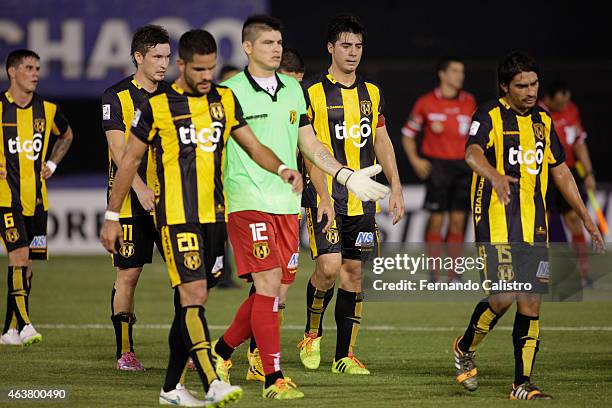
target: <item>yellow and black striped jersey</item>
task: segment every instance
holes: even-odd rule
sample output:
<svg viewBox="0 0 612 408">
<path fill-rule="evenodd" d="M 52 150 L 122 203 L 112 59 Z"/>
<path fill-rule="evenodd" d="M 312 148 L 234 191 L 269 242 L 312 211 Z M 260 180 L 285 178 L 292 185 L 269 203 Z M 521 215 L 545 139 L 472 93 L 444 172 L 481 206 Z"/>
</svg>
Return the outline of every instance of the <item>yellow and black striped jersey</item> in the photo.
<svg viewBox="0 0 612 408">
<path fill-rule="evenodd" d="M 511 183 L 510 203 L 505 205 L 499 200 L 490 181 L 474 172 L 471 189 L 471 205 L 475 230 L 476 242 L 505 243 L 521 243 L 548 242 L 548 226 L 545 197 L 549 178 L 549 169 L 562 163 L 565 159 L 564 150 L 556 133 L 549 113 L 537 105 L 524 115 L 515 112 L 502 97 L 479 108 L 474 115 L 466 146 L 477 144 L 482 148 L 488 161 L 501 174 L 519 179 L 518 183 Z"/>
<path fill-rule="evenodd" d="M 170 91 L 151 97 L 136 111 L 132 125 L 132 134 L 153 147 L 156 163 L 157 175 L 160 187 L 156 205 L 156 216 L 157 226 L 191 223 L 212 223 L 226 220 L 226 206 L 223 185 L 224 160 L 226 143 L 231 131 L 246 125 L 240 105 L 232 92 L 229 88 L 213 84 L 210 93 L 202 96 L 193 96 L 186 93 L 174 83 Z"/>
<path fill-rule="evenodd" d="M 1 120 L 0 135 L 0 163 L 5 164 L 7 175 L 6 179 L 0 179 L 0 207 L 10 207 L 21 210 L 24 216 L 33 216 L 37 205 L 43 205 L 44 209 L 48 211 L 48 204 L 46 184 L 40 175 L 42 164 L 47 153 L 51 134 L 61 136 L 66 132 L 69 126 L 67 121 L 60 111 L 57 105 L 46 100 L 35 93 L 30 103 L 24 107 L 18 106 L 13 99 L 7 90 L 0 97 L 0 116 Z"/>
<path fill-rule="evenodd" d="M 115 130 L 124 132 L 126 144 L 130 130 L 130 125 L 134 116 L 135 109 L 152 95 L 168 91 L 171 87 L 167 82 L 161 81 L 156 92 L 150 93 L 140 86 L 132 75 L 124 79 L 106 90 L 102 97 L 102 126 L 104 131 Z M 141 205 L 134 190 L 130 189 L 129 193 L 124 200 L 120 212 L 120 218 L 126 218 L 150 214 Z M 148 187 L 156 191 L 156 180 L 154 158 L 151 150 L 142 161 L 137 173 Z M 107 197 L 109 197 L 118 166 L 113 162 L 109 148 L 108 153 L 108 179 Z"/>
<path fill-rule="evenodd" d="M 377 127 L 385 126 L 383 111 L 384 101 L 380 88 L 376 85 L 366 81 L 358 75 L 353 85 L 346 87 L 335 80 L 330 73 L 322 73 L 304 81 L 303 86 L 310 120 L 319 140 L 323 143 L 340 163 L 352 169 L 357 170 L 376 164 L 374 148 Z M 345 187 L 336 182 L 332 177 L 328 175 L 328 189 L 333 200 L 336 213 L 352 216 L 378 212 L 378 203 L 361 201 Z M 318 198 L 311 182 L 307 179 L 302 201 L 303 207 L 317 207 Z"/>
</svg>

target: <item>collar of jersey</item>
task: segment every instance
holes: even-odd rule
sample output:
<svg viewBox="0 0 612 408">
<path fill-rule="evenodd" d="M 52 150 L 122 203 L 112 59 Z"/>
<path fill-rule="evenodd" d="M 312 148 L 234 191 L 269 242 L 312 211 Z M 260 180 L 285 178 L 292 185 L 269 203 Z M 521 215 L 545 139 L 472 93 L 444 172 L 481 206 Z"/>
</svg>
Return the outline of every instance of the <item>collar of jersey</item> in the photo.
<svg viewBox="0 0 612 408">
<path fill-rule="evenodd" d="M 209 94 L 214 90 L 215 84 L 211 82 L 211 90 L 208 94 L 198 95 L 186 92 L 184 89 L 179 86 L 175 82 L 171 84 L 171 88 L 176 92 L 181 95 L 195 97 L 201 97 L 205 96 Z"/>
<path fill-rule="evenodd" d="M 7 89 L 4 94 L 8 102 L 15 105 L 17 108 L 21 109 L 25 109 L 29 108 L 32 104 L 36 96 L 36 93 L 33 93 L 33 95 L 29 103 L 24 106 L 21 106 L 17 104 Z"/>
<path fill-rule="evenodd" d="M 258 84 L 249 72 L 247 65 L 243 71 L 246 77 L 253 88 L 257 92 L 263 92 L 271 97 L 271 98 L 275 103 L 281 88 L 286 87 L 276 72 L 274 74 L 278 83 L 276 91 L 274 95 L 270 94 Z"/>
<path fill-rule="evenodd" d="M 532 115 L 533 111 L 533 108 L 529 110 L 524 114 L 522 114 L 513 109 L 503 98 L 499 98 L 498 101 L 505 109 L 510 111 L 517 116 L 527 117 L 528 116 Z"/>
<path fill-rule="evenodd" d="M 331 73 L 328 72 L 326 76 L 327 80 L 334 85 L 344 89 L 351 89 L 355 88 L 360 81 L 361 79 L 359 75 L 357 73 L 356 75 L 354 83 L 349 86 L 346 86 L 339 82 L 333 77 Z"/>
</svg>

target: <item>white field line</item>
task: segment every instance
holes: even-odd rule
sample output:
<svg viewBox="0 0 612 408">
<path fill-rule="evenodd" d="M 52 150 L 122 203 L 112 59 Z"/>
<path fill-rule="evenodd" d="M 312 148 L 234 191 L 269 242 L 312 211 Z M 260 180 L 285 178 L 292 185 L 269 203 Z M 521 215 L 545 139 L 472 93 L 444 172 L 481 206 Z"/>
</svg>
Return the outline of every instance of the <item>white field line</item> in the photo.
<svg viewBox="0 0 612 408">
<path fill-rule="evenodd" d="M 449 326 L 443 327 L 411 326 L 375 325 L 365 326 L 361 326 L 360 330 L 389 332 L 393 331 L 404 332 L 450 332 L 461 331 L 466 328 L 461 326 L 453 327 Z M 612 331 L 612 326 L 542 326 L 541 331 L 575 332 L 592 331 L 598 332 L 599 331 L 605 332 Z M 36 324 L 35 327 L 42 329 L 75 329 L 79 330 L 86 329 L 113 329 L 112 324 Z M 170 330 L 170 324 L 135 324 L 134 329 L 161 330 Z M 298 325 L 283 325 L 282 330 L 304 330 L 304 326 Z M 210 330 L 225 330 L 229 326 L 213 325 L 209 325 Z M 495 330 L 511 331 L 513 326 L 496 326 Z M 332 326 L 328 330 L 332 331 L 336 328 Z"/>
</svg>

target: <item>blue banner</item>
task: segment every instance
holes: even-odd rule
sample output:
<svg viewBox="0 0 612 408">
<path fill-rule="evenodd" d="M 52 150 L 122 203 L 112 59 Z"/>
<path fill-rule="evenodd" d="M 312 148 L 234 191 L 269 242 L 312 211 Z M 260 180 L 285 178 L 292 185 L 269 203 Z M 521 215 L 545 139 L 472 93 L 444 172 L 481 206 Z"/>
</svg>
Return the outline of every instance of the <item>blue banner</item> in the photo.
<svg viewBox="0 0 612 408">
<path fill-rule="evenodd" d="M 104 89 L 134 71 L 130 56 L 131 34 L 140 26 L 151 23 L 162 25 L 170 32 L 173 54 L 171 60 L 175 60 L 178 39 L 182 33 L 193 28 L 203 28 L 214 34 L 219 46 L 219 66 L 224 62 L 239 66 L 245 65 L 246 60 L 241 45 L 241 30 L 244 19 L 249 15 L 268 12 L 268 0 L 172 0 L 136 0 L 132 1 L 112 0 L 84 1 L 80 0 L 4 0 L 0 12 L 0 55 L 3 61 L 11 50 L 19 48 L 29 48 L 41 55 L 41 76 L 37 91 L 48 97 L 99 97 Z M 6 71 L 0 69 L 0 85 L 4 90 L 8 87 Z M 176 69 L 172 61 L 168 75 L 171 79 L 176 74 Z"/>
</svg>

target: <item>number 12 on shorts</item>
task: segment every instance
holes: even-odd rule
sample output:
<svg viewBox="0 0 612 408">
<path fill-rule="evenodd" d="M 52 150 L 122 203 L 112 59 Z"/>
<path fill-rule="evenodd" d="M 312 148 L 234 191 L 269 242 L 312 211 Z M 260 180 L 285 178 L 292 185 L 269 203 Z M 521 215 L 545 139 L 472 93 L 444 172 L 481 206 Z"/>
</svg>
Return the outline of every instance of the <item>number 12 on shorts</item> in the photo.
<svg viewBox="0 0 612 408">
<path fill-rule="evenodd" d="M 266 223 L 260 222 L 262 223 L 253 223 L 249 224 L 252 234 L 252 239 L 254 242 L 268 240 L 268 236 L 263 233 L 267 232 L 267 227 Z"/>
</svg>

